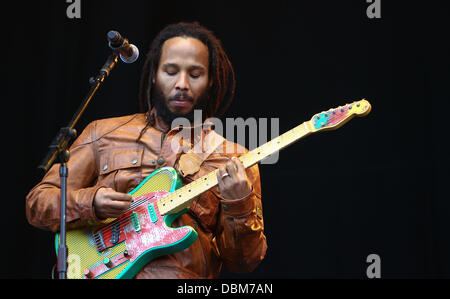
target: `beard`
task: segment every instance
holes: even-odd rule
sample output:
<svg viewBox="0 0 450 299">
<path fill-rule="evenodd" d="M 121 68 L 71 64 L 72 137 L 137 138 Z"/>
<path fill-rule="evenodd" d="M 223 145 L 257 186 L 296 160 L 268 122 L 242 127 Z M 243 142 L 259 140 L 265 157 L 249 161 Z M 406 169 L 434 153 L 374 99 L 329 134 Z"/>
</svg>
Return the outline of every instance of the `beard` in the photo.
<svg viewBox="0 0 450 299">
<path fill-rule="evenodd" d="M 197 102 L 194 106 L 192 110 L 186 114 L 181 114 L 175 113 L 170 110 L 167 105 L 167 101 L 175 100 L 181 98 L 185 98 L 191 101 L 194 101 L 194 99 L 185 93 L 180 91 L 173 96 L 166 99 L 160 88 L 158 84 L 154 84 L 151 94 L 151 101 L 156 110 L 157 114 L 166 124 L 171 125 L 176 118 L 183 117 L 187 119 L 192 123 L 194 120 L 194 110 L 202 110 L 202 118 L 204 118 L 204 113 L 206 109 L 208 97 L 208 90 L 205 90 L 199 97 Z M 204 121 L 204 119 L 201 120 Z"/>
</svg>

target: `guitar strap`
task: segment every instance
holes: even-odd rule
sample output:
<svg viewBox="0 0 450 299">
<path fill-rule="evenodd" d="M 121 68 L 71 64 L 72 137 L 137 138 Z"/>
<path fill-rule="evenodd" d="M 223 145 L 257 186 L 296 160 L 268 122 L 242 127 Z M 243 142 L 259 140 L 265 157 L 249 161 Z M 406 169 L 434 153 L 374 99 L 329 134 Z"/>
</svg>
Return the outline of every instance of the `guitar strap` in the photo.
<svg viewBox="0 0 450 299">
<path fill-rule="evenodd" d="M 178 170 L 180 174 L 184 177 L 195 174 L 199 171 L 202 164 L 220 145 L 222 145 L 225 139 L 224 137 L 218 134 L 214 130 L 210 130 L 208 134 L 195 142 L 193 147 L 188 151 L 180 156 L 178 164 Z"/>
</svg>

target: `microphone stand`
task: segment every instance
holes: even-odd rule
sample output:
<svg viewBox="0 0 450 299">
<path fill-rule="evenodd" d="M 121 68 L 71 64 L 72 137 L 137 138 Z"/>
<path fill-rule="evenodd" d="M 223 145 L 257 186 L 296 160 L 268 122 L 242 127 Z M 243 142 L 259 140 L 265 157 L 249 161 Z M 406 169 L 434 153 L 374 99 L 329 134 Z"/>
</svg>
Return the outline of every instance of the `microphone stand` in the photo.
<svg viewBox="0 0 450 299">
<path fill-rule="evenodd" d="M 67 163 L 70 157 L 69 146 L 70 142 L 75 138 L 77 134 L 74 128 L 77 123 L 105 79 L 117 63 L 119 55 L 119 51 L 114 51 L 108 58 L 96 78 L 91 77 L 89 81 L 92 86 L 72 119 L 66 127 L 62 127 L 57 135 L 49 146 L 49 150 L 46 156 L 38 167 L 46 173 L 57 159 L 60 164 L 60 185 L 61 183 L 60 225 L 59 246 L 57 251 L 58 259 L 58 275 L 59 279 L 67 279 L 67 259 L 68 251 L 66 243 L 66 207 L 67 185 L 67 180 L 68 172 Z"/>
</svg>

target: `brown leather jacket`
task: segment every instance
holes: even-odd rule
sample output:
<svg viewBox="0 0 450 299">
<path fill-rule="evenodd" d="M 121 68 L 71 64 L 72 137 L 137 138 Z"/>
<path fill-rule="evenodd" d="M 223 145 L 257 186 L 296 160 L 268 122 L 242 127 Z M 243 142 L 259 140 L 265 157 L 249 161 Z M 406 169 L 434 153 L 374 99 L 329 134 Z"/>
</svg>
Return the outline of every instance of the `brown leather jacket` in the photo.
<svg viewBox="0 0 450 299">
<path fill-rule="evenodd" d="M 180 154 L 172 151 L 169 144 L 177 132 L 177 128 L 163 132 L 161 122 L 156 121 L 154 126 L 150 126 L 140 140 L 135 142 L 146 123 L 144 113 L 95 121 L 89 124 L 71 147 L 70 152 L 67 201 L 67 217 L 68 229 L 100 222 L 95 213 L 93 206 L 93 198 L 100 187 L 110 187 L 119 192 L 127 193 L 134 189 L 144 178 L 160 167 L 169 166 L 177 168 L 177 164 Z M 224 199 L 215 187 L 195 198 L 187 212 L 174 221 L 173 226 L 189 225 L 195 228 L 198 234 L 197 240 L 186 250 L 152 260 L 137 274 L 136 278 L 218 278 L 223 263 L 231 272 L 248 272 L 253 270 L 265 256 L 267 246 L 262 215 L 260 178 L 258 167 L 254 165 L 246 170 L 254 190 L 245 198 L 230 200 Z M 57 231 L 59 227 L 59 201 L 60 195 L 59 168 L 55 164 L 39 184 L 30 191 L 26 199 L 26 212 L 29 223 L 39 228 Z M 228 161 L 234 154 L 213 152 L 203 163 L 200 170 L 195 174 L 183 178 L 183 183 L 187 183 L 214 170 Z M 204 129 L 201 134 L 208 134 L 208 129 Z"/>
</svg>

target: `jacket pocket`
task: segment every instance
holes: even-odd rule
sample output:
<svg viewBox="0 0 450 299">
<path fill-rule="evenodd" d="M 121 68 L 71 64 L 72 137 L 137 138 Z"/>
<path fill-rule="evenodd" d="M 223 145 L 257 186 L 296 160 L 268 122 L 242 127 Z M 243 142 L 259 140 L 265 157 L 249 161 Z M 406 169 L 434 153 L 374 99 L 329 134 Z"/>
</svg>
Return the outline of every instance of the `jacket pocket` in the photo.
<svg viewBox="0 0 450 299">
<path fill-rule="evenodd" d="M 129 148 L 115 148 L 100 153 L 99 164 L 99 173 L 105 182 L 117 191 L 127 193 L 137 186 L 141 180 L 141 174 L 140 167 L 142 166 L 143 148 L 135 147 Z"/>
<path fill-rule="evenodd" d="M 141 167 L 143 150 L 142 148 L 117 148 L 100 153 L 99 166 L 99 171 L 100 175 L 105 175 L 109 173 L 120 169 Z"/>
</svg>

